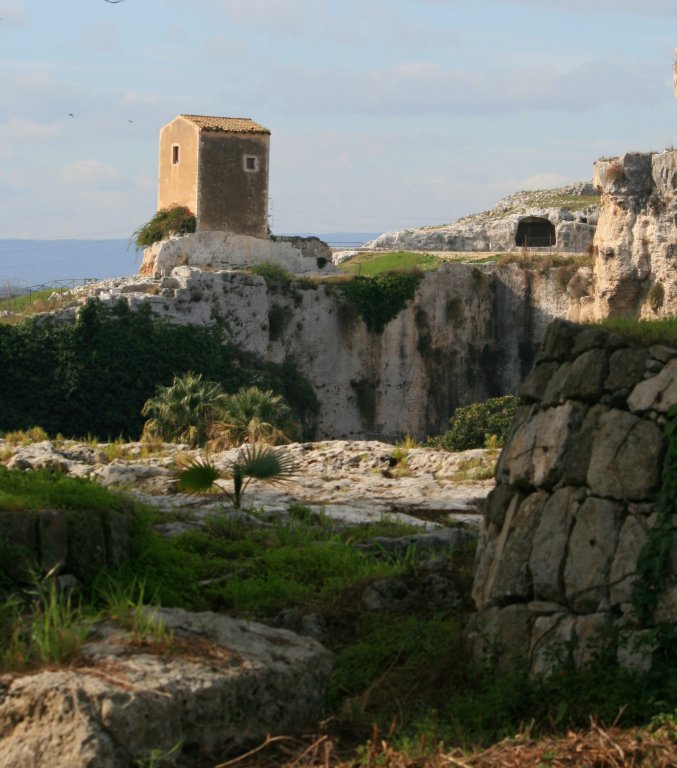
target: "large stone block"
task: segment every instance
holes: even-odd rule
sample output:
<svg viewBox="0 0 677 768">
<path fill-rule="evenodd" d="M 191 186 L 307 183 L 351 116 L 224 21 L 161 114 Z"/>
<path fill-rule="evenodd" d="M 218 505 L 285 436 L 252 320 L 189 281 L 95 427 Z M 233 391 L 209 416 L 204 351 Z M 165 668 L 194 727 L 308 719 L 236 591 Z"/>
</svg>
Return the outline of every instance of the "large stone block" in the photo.
<svg viewBox="0 0 677 768">
<path fill-rule="evenodd" d="M 551 488 L 561 478 L 563 467 L 563 459 L 568 450 L 570 441 L 578 433 L 588 408 L 582 404 L 569 401 L 555 408 L 550 408 L 539 412 L 514 432 L 504 448 L 501 458 L 501 466 L 505 471 L 509 484 L 525 488 L 542 487 L 546 489 Z"/>
<path fill-rule="evenodd" d="M 628 398 L 628 406 L 633 413 L 639 413 L 649 410 L 653 410 L 664 413 L 673 405 L 677 403 L 677 357 L 668 363 L 658 375 L 637 384 Z"/>
<path fill-rule="evenodd" d="M 534 532 L 538 526 L 543 508 L 548 498 L 548 494 L 542 491 L 533 494 L 522 501 L 514 514 L 506 518 L 503 529 L 499 535 L 494 553 L 493 567 L 488 576 L 486 586 L 489 592 L 489 598 L 492 603 L 503 604 L 512 601 L 522 601 L 528 599 L 532 593 L 531 576 L 529 570 L 529 563 Z"/>
<path fill-rule="evenodd" d="M 548 327 L 537 356 L 537 362 L 550 361 L 548 360 L 561 361 L 568 359 L 571 355 L 573 347 L 581 330 L 581 326 L 562 320 L 556 319 Z"/>
<path fill-rule="evenodd" d="M 83 647 L 84 664 L 69 670 L 47 670 L 4 681 L 0 703 L 0 765 L 15 768 L 120 768 L 151 763 L 152 753 L 176 751 L 172 764 L 194 764 L 197 755 L 204 759 L 263 740 L 270 733 L 292 733 L 316 722 L 321 713 L 324 691 L 331 669 L 331 654 L 316 641 L 291 632 L 208 613 L 190 614 L 182 610 L 159 610 L 158 617 L 174 635 L 172 652 L 131 646 L 123 631 L 106 625 L 97 627 L 97 637 Z"/>
<path fill-rule="evenodd" d="M 534 366 L 530 372 L 524 380 L 520 389 L 520 395 L 523 400 L 530 402 L 541 401 L 551 381 L 557 374 L 560 364 L 554 361 L 545 361 Z"/>
<path fill-rule="evenodd" d="M 593 348 L 580 354 L 575 360 L 562 366 L 545 391 L 543 401 L 545 405 L 552 405 L 568 399 L 595 402 L 603 393 L 605 380 L 607 375 L 609 353 L 604 349 Z"/>
<path fill-rule="evenodd" d="M 611 354 L 609 362 L 609 373 L 604 385 L 608 391 L 615 391 L 628 388 L 632 388 L 642 381 L 646 368 L 646 363 L 650 356 L 645 349 L 630 348 L 617 350 Z"/>
<path fill-rule="evenodd" d="M 666 623 L 677 624 L 677 531 L 673 529 L 671 543 L 666 571 L 664 576 L 665 580 L 665 586 L 662 592 L 659 596 L 654 618 L 657 623 Z"/>
<path fill-rule="evenodd" d="M 605 499 L 589 497 L 578 510 L 575 523 L 569 539 L 568 551 L 564 571 L 564 580 L 566 597 L 568 602 L 577 613 L 593 613 L 599 611 L 600 607 L 608 605 L 609 597 L 609 574 L 624 517 L 624 509 L 621 504 Z"/>
<path fill-rule="evenodd" d="M 68 510 L 67 514 L 67 529 L 68 551 L 66 566 L 67 572 L 72 574 L 85 583 L 91 583 L 101 569 L 107 565 L 105 532 L 103 522 L 103 513 L 99 511 L 83 510 Z"/>
<path fill-rule="evenodd" d="M 35 513 L 19 510 L 0 510 L 0 543 L 2 547 L 2 557 L 6 560 L 0 564 L 4 571 L 13 578 L 31 578 L 31 569 L 38 564 L 37 539 L 37 519 Z"/>
<path fill-rule="evenodd" d="M 534 596 L 538 599 L 563 604 L 565 600 L 564 579 L 564 566 L 566 561 L 569 537 L 575 521 L 576 512 L 580 504 L 576 500 L 577 488 L 565 487 L 555 491 L 545 504 L 533 540 L 529 561 L 529 568 L 532 577 Z"/>
<path fill-rule="evenodd" d="M 535 620 L 531 634 L 529 652 L 531 674 L 540 677 L 546 677 L 561 666 L 569 661 L 574 637 L 575 618 L 569 614 L 563 613 L 556 613 L 551 615 L 541 616 Z"/>
<path fill-rule="evenodd" d="M 662 431 L 654 424 L 636 417 L 624 411 L 613 409 L 601 416 L 594 438 L 587 478 L 587 483 L 593 494 L 597 496 L 640 501 L 652 498 L 660 484 L 663 454 L 665 445 Z"/>
<path fill-rule="evenodd" d="M 608 648 L 613 641 L 611 627 L 613 618 L 612 614 L 605 612 L 585 615 L 576 617 L 574 626 L 575 642 L 573 650 L 573 660 L 576 667 L 581 668 L 594 662 L 604 650 Z"/>
<path fill-rule="evenodd" d="M 502 608 L 493 607 L 473 615 L 469 623 L 466 638 L 474 660 L 477 664 L 497 664 L 499 669 L 504 671 L 511 670 L 520 664 L 528 664 L 529 639 L 531 628 L 534 618 L 526 604 L 519 603 Z"/>
<path fill-rule="evenodd" d="M 569 447 L 563 458 L 562 467 L 562 483 L 571 486 L 585 486 L 591 457 L 594 438 L 600 418 L 610 409 L 603 405 L 593 405 L 588 412 L 580 429 L 571 436 Z"/>
<path fill-rule="evenodd" d="M 626 518 L 620 532 L 619 541 L 610 572 L 610 600 L 612 608 L 618 606 L 632 602 L 635 588 L 638 578 L 637 564 L 639 555 L 648 538 L 648 520 L 642 515 L 629 514 Z"/>
</svg>

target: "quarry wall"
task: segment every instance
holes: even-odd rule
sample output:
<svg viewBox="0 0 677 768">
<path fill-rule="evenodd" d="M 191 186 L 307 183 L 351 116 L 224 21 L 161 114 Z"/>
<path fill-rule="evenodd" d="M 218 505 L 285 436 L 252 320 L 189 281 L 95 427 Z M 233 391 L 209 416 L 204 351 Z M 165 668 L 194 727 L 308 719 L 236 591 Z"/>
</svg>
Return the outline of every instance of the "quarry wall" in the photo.
<svg viewBox="0 0 677 768">
<path fill-rule="evenodd" d="M 418 438 L 444 431 L 454 407 L 515 390 L 532 365 L 535 351 L 551 318 L 565 315 L 569 301 L 561 270 L 527 271 L 514 264 L 505 266 L 446 264 L 436 272 L 423 274 L 413 298 L 381 331 L 369 330 L 357 306 L 340 290 L 340 282 L 300 280 L 280 284 L 243 271 L 210 271 L 189 266 L 175 267 L 169 276 L 151 279 L 135 278 L 103 290 L 101 283 L 94 294 L 105 301 L 126 300 L 132 307 L 148 303 L 156 314 L 175 323 L 220 324 L 231 342 L 240 348 L 272 362 L 292 361 L 313 384 L 321 405 L 317 421 L 317 438 L 376 438 L 392 440 L 409 434 Z"/>
</svg>

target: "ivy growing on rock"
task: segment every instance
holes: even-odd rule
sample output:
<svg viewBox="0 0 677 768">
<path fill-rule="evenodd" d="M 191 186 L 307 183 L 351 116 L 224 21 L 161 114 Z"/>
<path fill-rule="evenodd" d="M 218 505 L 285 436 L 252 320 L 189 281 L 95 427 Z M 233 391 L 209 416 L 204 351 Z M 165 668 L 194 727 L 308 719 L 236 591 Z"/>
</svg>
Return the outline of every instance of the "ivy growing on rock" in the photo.
<svg viewBox="0 0 677 768">
<path fill-rule="evenodd" d="M 319 405 L 312 387 L 290 362 L 281 366 L 265 363 L 226 344 L 220 327 L 182 326 L 172 325 L 155 317 L 147 306 L 133 311 L 122 301 L 111 310 L 96 302 L 89 302 L 81 311 L 75 324 L 41 318 L 29 320 L 17 326 L 0 325 L 0 431 L 24 429 L 39 425 L 52 435 L 80 436 L 91 435 L 102 439 L 139 436 L 144 422 L 141 410 L 146 400 L 154 394 L 157 386 L 170 384 L 174 376 L 191 371 L 220 384 L 227 393 L 245 386 L 257 386 L 281 394 L 291 406 L 300 422 L 308 427 Z"/>
<path fill-rule="evenodd" d="M 410 272 L 389 272 L 371 277 L 357 276 L 351 280 L 337 284 L 337 288 L 359 312 L 369 331 L 376 333 L 381 333 L 386 325 L 400 313 L 414 296 L 422 276 L 421 272 L 414 271 Z"/>
<path fill-rule="evenodd" d="M 667 584 L 673 535 L 671 518 L 677 507 L 677 405 L 673 405 L 668 411 L 665 431 L 667 439 L 667 452 L 664 465 L 661 489 L 656 500 L 655 511 L 657 517 L 655 525 L 650 530 L 648 540 L 640 552 L 637 564 L 638 580 L 634 596 L 634 606 L 639 623 L 644 626 L 651 624 L 654 618 L 659 596 L 664 590 Z"/>
</svg>

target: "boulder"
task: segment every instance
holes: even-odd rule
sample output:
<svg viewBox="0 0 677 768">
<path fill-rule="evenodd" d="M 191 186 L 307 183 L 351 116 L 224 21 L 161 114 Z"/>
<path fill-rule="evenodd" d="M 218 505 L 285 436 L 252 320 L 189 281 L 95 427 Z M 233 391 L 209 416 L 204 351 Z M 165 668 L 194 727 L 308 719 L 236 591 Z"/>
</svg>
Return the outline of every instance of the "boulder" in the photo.
<svg viewBox="0 0 677 768">
<path fill-rule="evenodd" d="M 290 734 L 318 720 L 331 667 L 331 654 L 316 641 L 290 632 L 208 613 L 193 614 L 177 609 L 156 609 L 156 621 L 164 622 L 167 641 L 131 643 L 126 633 L 111 625 L 99 625 L 93 638 L 84 646 L 80 663 L 72 669 L 51 669 L 24 675 L 5 675 L 0 681 L 0 765 L 15 768 L 34 768 L 43 764 L 56 768 L 123 768 L 150 760 L 153 755 L 174 752 L 172 760 L 192 765 L 199 757 L 220 755 L 276 733 Z"/>
</svg>

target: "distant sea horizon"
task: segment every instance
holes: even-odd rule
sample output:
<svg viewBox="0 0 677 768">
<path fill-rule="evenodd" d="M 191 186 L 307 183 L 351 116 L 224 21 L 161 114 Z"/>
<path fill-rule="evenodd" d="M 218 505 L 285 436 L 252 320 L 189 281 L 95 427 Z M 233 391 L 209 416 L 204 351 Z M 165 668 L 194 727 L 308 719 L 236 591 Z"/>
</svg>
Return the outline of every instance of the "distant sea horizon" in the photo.
<svg viewBox="0 0 677 768">
<path fill-rule="evenodd" d="M 43 239 L 0 239 L 0 292 L 7 288 L 28 288 L 60 281 L 81 281 L 87 279 L 101 279 L 132 275 L 138 272 L 141 260 L 141 252 L 137 253 L 133 244 L 127 239 Z M 294 233 L 275 233 L 282 235 L 299 234 L 303 236 L 316 236 L 335 247 L 355 247 L 377 237 L 381 233 L 347 232 L 316 233 L 312 232 Z"/>
</svg>

